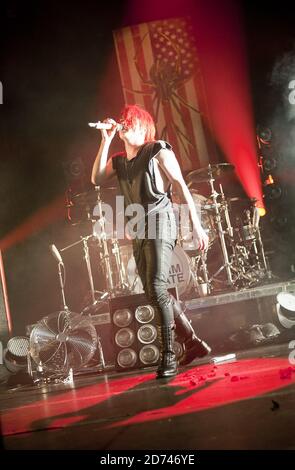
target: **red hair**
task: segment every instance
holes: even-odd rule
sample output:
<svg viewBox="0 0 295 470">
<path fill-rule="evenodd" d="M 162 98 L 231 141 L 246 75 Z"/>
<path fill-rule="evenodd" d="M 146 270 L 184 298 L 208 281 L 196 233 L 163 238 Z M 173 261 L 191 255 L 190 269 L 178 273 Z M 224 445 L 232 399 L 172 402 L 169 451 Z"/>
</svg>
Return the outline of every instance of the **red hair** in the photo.
<svg viewBox="0 0 295 470">
<path fill-rule="evenodd" d="M 125 123 L 126 127 L 133 128 L 139 122 L 141 128 L 145 130 L 146 133 L 145 138 L 145 142 L 154 141 L 155 139 L 155 135 L 156 131 L 154 121 L 152 117 L 148 112 L 137 105 L 126 105 L 123 109 L 121 113 L 120 121 Z"/>
</svg>

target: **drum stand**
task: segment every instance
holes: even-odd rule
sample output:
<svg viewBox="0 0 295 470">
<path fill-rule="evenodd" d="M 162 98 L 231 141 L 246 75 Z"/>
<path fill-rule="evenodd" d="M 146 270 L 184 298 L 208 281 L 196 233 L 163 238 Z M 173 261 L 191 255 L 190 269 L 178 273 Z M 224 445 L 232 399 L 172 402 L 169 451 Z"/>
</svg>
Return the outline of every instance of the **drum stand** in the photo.
<svg viewBox="0 0 295 470">
<path fill-rule="evenodd" d="M 245 287 L 250 287 L 266 276 L 271 279 L 271 273 L 268 268 L 258 223 L 256 224 L 251 220 L 250 211 L 246 211 L 247 221 L 247 225 L 242 229 L 246 228 L 249 232 L 248 238 L 250 242 L 247 244 L 246 240 L 241 244 L 236 242 L 234 235 L 235 231 L 231 223 L 227 202 L 223 190 L 222 185 L 220 185 L 220 195 L 214 190 L 214 179 L 211 173 L 209 181 L 214 208 L 216 225 L 224 262 L 214 275 L 209 280 L 209 284 L 216 278 L 221 271 L 225 269 L 227 277 L 227 286 L 236 288 Z M 223 228 L 221 216 L 223 211 L 226 227 L 225 231 Z M 217 203 L 217 197 L 221 195 L 221 202 Z M 231 254 L 229 254 L 226 240 L 230 248 Z M 255 259 L 251 263 L 251 257 Z M 210 173 L 210 164 L 209 166 L 209 175 Z"/>
<path fill-rule="evenodd" d="M 92 307 L 93 307 L 99 302 L 95 300 L 95 295 L 93 279 L 92 274 L 89 254 L 88 243 L 87 243 L 89 238 L 92 238 L 92 235 L 87 237 L 83 237 L 81 240 L 61 249 L 60 252 L 62 252 L 82 242 L 83 242 L 84 252 L 84 258 L 86 262 L 87 270 L 89 278 L 91 289 L 92 305 L 81 311 L 81 315 L 87 313 L 89 314 Z M 61 268 L 62 266 L 64 271 L 65 269 L 64 264 L 60 255 L 60 261 L 59 259 L 58 266 L 59 280 L 62 298 L 62 310 L 70 314 L 70 310 L 66 303 L 64 288 L 65 286 L 65 275 L 63 276 Z M 102 368 L 105 369 L 105 362 L 104 355 L 99 335 L 97 335 L 97 346 L 101 363 Z"/>
<path fill-rule="evenodd" d="M 211 203 L 206 209 L 213 212 L 214 228 L 218 238 L 222 256 L 221 266 L 217 270 L 210 278 L 207 267 L 207 255 L 198 255 L 192 259 L 192 269 L 197 283 L 200 277 L 204 287 L 206 282 L 207 287 L 214 289 L 213 281 L 218 282 L 230 288 L 248 287 L 258 282 L 266 276 L 270 279 L 272 275 L 268 267 L 258 224 L 259 220 L 259 209 L 253 206 L 253 220 L 251 220 L 251 211 L 246 212 L 247 218 L 246 225 L 239 228 L 231 224 L 228 202 L 224 195 L 222 185 L 220 185 L 220 194 L 215 190 L 214 185 L 215 179 L 221 177 L 225 174 L 234 170 L 234 166 L 228 163 L 221 163 L 217 164 L 210 164 L 205 168 L 192 171 L 185 176 L 188 183 L 188 187 L 195 183 L 207 182 L 209 184 L 211 195 L 210 194 Z M 221 272 L 225 272 L 226 280 L 217 278 Z M 198 277 L 198 269 L 202 275 Z M 202 267 L 198 265 L 202 262 Z"/>
<path fill-rule="evenodd" d="M 190 258 L 190 263 L 191 271 L 193 275 L 194 283 L 194 287 L 196 287 L 200 296 L 210 295 L 211 291 L 211 284 L 207 267 L 207 255 L 208 251 L 206 249 L 206 252 L 202 252 L 193 257 Z M 201 266 L 199 265 L 201 261 Z"/>
<path fill-rule="evenodd" d="M 102 200 L 100 196 L 100 188 L 96 186 L 97 194 L 98 222 L 100 226 L 100 235 L 97 237 L 99 246 L 101 250 L 100 257 L 106 275 L 107 289 L 103 296 L 104 299 L 108 299 L 119 295 L 130 294 L 130 287 L 127 281 L 127 274 L 124 266 L 122 262 L 119 244 L 117 238 L 112 238 L 110 242 L 111 244 L 111 251 L 115 259 L 116 271 L 119 276 L 119 282 L 115 285 L 111 263 L 109 245 L 107 237 L 105 221 L 102 208 Z"/>
<path fill-rule="evenodd" d="M 239 242 L 233 244 L 233 264 L 236 265 L 238 275 L 237 280 L 244 280 L 244 287 L 249 287 L 266 277 L 271 280 L 272 274 L 268 266 L 261 237 L 260 229 L 258 224 L 259 220 L 255 223 L 255 207 L 254 210 L 253 222 L 251 219 L 250 209 L 245 211 L 247 225 L 242 226 L 242 238 L 241 236 L 239 227 L 237 230 L 240 234 L 240 238 Z"/>
<path fill-rule="evenodd" d="M 262 261 L 263 267 L 262 265 L 261 269 L 264 269 L 268 279 L 272 279 L 273 277 L 273 275 L 269 267 L 265 254 L 263 243 L 261 237 L 261 233 L 259 227 L 257 227 L 256 230 L 257 239 L 260 250 Z M 255 249 L 258 254 L 257 244 L 256 246 L 256 241 L 255 240 Z M 259 255 L 257 255 L 257 256 L 259 260 Z"/>
<path fill-rule="evenodd" d="M 92 311 L 96 311 L 99 307 L 105 305 L 105 300 L 104 300 L 106 296 L 105 292 L 95 290 L 91 265 L 89 250 L 88 244 L 88 240 L 93 239 L 93 235 L 85 237 L 82 237 L 81 240 L 83 244 L 84 258 L 86 265 L 88 276 L 90 287 L 90 291 L 92 304 L 88 305 L 82 310 L 82 314 L 88 313 Z M 96 294 L 99 294 L 100 298 L 96 299 Z"/>
<path fill-rule="evenodd" d="M 110 241 L 107 236 L 105 218 L 103 215 L 102 200 L 100 194 L 100 187 L 96 187 L 97 199 L 98 220 L 97 222 L 100 228 L 99 236 L 94 234 L 81 238 L 80 240 L 60 250 L 62 252 L 80 243 L 83 243 L 84 260 L 85 260 L 90 288 L 90 304 L 85 307 L 82 311 L 82 314 L 87 314 L 98 310 L 100 306 L 104 306 L 109 298 L 119 295 L 130 294 L 131 290 L 128 282 L 127 274 L 121 258 L 120 247 L 117 239 L 113 237 Z M 95 290 L 93 278 L 89 248 L 88 244 L 89 240 L 93 240 L 98 241 L 98 245 L 100 249 L 100 259 L 103 271 L 105 272 L 107 285 L 105 291 L 101 291 Z M 114 256 L 115 264 L 115 270 L 112 269 L 111 258 L 112 254 Z M 115 285 L 114 276 L 116 272 L 119 277 L 118 283 Z"/>
<path fill-rule="evenodd" d="M 61 292 L 62 304 L 61 306 L 62 310 L 69 313 L 70 311 L 68 306 L 66 302 L 65 293 L 65 289 L 64 291 L 65 285 L 65 269 L 64 264 L 62 260 L 61 255 L 60 258 L 58 262 L 58 269 L 59 283 Z"/>
<path fill-rule="evenodd" d="M 214 185 L 213 170 L 212 172 L 210 163 L 208 167 L 209 180 L 209 184 L 211 191 L 210 197 L 213 202 L 212 206 L 213 206 L 215 214 L 215 222 L 217 226 L 217 231 L 219 239 L 222 252 L 223 258 L 224 263 L 213 276 L 209 280 L 210 284 L 216 276 L 223 270 L 225 270 L 227 278 L 227 283 L 231 288 L 234 284 L 233 276 L 225 239 L 225 235 L 226 231 L 222 228 L 220 205 L 225 207 L 225 217 L 228 224 L 227 232 L 231 237 L 232 231 L 232 227 L 231 227 L 227 204 L 221 204 L 216 201 L 219 195 L 215 190 Z M 223 191 L 222 196 L 224 200 Z"/>
</svg>

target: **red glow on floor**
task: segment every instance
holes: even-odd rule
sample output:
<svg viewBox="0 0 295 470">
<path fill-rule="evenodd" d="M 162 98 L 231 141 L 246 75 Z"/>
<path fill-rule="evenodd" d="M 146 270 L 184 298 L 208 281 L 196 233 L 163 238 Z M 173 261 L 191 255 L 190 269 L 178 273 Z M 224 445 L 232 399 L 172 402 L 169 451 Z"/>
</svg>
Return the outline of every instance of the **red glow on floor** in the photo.
<svg viewBox="0 0 295 470">
<path fill-rule="evenodd" d="M 151 373 L 119 378 L 110 378 L 106 381 L 97 384 L 69 390 L 55 395 L 43 394 L 39 400 L 26 405 L 2 412 L 2 431 L 4 435 L 28 432 L 34 430 L 63 428 L 83 422 L 100 421 L 102 428 L 124 426 L 137 423 L 147 422 L 200 411 L 256 397 L 285 387 L 295 382 L 295 368 L 291 367 L 287 358 L 271 358 L 243 360 L 218 366 L 206 365 L 195 367 L 178 375 L 167 383 L 155 379 L 155 373 Z M 150 392 L 158 398 L 151 403 L 170 403 L 169 406 L 160 407 L 136 413 L 136 409 L 146 410 L 147 404 L 146 398 Z M 126 419 L 121 419 L 122 415 L 129 416 L 132 412 L 133 417 Z M 116 413 L 120 420 L 116 421 Z M 108 425 L 109 420 L 114 424 Z"/>
<path fill-rule="evenodd" d="M 181 398 L 174 405 L 150 411 L 139 413 L 132 418 L 115 423 L 110 427 L 124 426 L 139 423 L 170 418 L 174 416 L 197 412 L 260 396 L 266 393 L 282 388 L 291 383 L 295 383 L 295 368 L 290 367 L 290 364 L 287 359 L 253 359 L 240 361 L 230 364 L 220 365 L 214 369 L 211 365 L 206 365 L 201 367 L 197 367 L 177 376 L 174 380 L 170 382 L 170 386 L 176 389 L 175 394 Z M 182 389 L 177 390 L 178 386 Z"/>
<path fill-rule="evenodd" d="M 128 378 L 124 377 L 93 385 L 70 390 L 53 396 L 42 395 L 41 399 L 26 405 L 2 412 L 1 421 L 3 435 L 7 435 L 31 431 L 37 428 L 56 428 L 65 427 L 88 418 L 87 408 L 97 405 L 111 397 L 124 392 L 131 388 L 151 379 L 154 374 L 145 374 L 145 375 Z"/>
</svg>

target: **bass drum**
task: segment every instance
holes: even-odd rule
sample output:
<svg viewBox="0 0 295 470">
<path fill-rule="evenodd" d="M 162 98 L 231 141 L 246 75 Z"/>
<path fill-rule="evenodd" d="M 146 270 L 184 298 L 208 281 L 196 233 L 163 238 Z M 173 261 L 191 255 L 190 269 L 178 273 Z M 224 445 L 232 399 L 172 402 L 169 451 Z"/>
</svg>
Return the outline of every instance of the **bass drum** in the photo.
<svg viewBox="0 0 295 470">
<path fill-rule="evenodd" d="M 178 244 L 173 251 L 170 269 L 169 268 L 168 288 L 176 287 L 178 291 L 178 295 L 181 296 L 192 286 L 192 273 L 190 267 L 190 259 L 184 251 Z M 126 271 L 129 285 L 132 292 L 136 294 L 143 293 L 143 286 L 137 271 L 136 265 L 132 249 L 132 245 L 126 245 L 120 247 L 122 263 Z"/>
</svg>

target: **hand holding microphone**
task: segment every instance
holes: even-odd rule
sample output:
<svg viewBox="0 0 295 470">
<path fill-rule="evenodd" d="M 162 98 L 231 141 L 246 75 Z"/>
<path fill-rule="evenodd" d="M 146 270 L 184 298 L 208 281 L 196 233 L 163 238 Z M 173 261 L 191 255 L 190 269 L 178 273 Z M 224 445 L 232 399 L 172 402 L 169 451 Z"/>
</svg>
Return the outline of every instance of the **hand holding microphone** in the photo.
<svg viewBox="0 0 295 470">
<path fill-rule="evenodd" d="M 103 129 L 108 130 L 112 129 L 113 126 L 114 125 L 108 122 L 103 122 L 99 121 L 94 123 L 93 122 L 89 122 L 88 125 L 96 129 Z M 121 124 L 115 123 L 116 125 L 116 130 L 118 130 L 118 131 L 123 129 L 123 125 Z"/>
<path fill-rule="evenodd" d="M 122 130 L 124 128 L 122 124 L 118 124 L 114 119 L 108 118 L 102 122 L 100 121 L 93 123 L 88 123 L 89 126 L 93 128 L 101 130 L 103 138 L 106 139 L 112 140 L 116 132 Z"/>
</svg>

